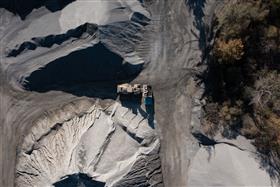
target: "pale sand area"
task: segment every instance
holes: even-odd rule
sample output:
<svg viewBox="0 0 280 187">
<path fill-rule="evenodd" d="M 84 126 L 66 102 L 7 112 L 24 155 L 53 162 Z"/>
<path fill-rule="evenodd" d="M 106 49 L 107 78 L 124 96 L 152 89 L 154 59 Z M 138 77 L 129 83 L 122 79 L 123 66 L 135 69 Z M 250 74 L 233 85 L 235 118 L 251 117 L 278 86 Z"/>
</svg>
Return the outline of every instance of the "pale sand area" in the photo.
<svg viewBox="0 0 280 187">
<path fill-rule="evenodd" d="M 117 22 L 129 21 L 131 17 L 134 12 L 139 12 L 149 18 L 149 14 L 137 0 L 132 0 L 127 2 L 123 0 L 117 0 L 113 1 L 105 0 L 79 0 L 70 4 L 60 11 L 55 12 L 51 12 L 44 7 L 38 9 L 34 9 L 32 13 L 23 21 L 15 17 L 14 22 L 11 26 L 9 30 L 9 36 L 12 36 L 12 41 L 10 41 L 8 47 L 11 48 L 26 41 L 28 41 L 32 38 L 37 37 L 41 37 L 50 35 L 55 34 L 61 34 L 66 32 L 71 29 L 73 29 L 85 23 L 91 23 L 99 25 L 104 25 Z"/>
<path fill-rule="evenodd" d="M 191 163 L 188 178 L 188 186 L 192 187 L 229 186 L 233 186 L 237 187 L 242 186 L 250 187 L 263 186 L 273 186 L 269 175 L 266 171 L 260 168 L 260 165 L 256 159 L 254 153 L 247 151 L 243 151 L 235 147 L 224 144 L 217 144 L 214 148 L 204 147 L 200 148 L 196 155 Z"/>
</svg>

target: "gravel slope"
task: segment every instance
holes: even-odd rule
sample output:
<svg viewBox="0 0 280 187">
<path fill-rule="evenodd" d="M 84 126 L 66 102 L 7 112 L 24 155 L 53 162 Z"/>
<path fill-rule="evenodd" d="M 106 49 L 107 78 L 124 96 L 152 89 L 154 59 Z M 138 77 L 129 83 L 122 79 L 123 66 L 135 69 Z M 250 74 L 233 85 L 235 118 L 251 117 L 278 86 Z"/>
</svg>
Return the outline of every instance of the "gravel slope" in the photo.
<svg viewBox="0 0 280 187">
<path fill-rule="evenodd" d="M 1 17 L 0 34 L 1 41 L 0 56 L 0 115 L 1 139 L 0 166 L 1 186 L 13 186 L 15 182 L 19 186 L 51 185 L 70 175 L 75 178 L 77 172 L 85 173 L 95 180 L 103 182 L 110 186 L 163 186 L 174 187 L 215 185 L 208 180 L 198 180 L 202 171 L 201 167 L 207 167 L 212 179 L 226 170 L 216 171 L 217 163 L 224 161 L 226 151 L 232 156 L 231 161 L 236 163 L 242 155 L 241 164 L 245 162 L 252 163 L 248 169 L 257 173 L 251 177 L 264 177 L 263 184 L 268 184 L 268 178 L 266 173 L 257 168 L 258 161 L 249 158 L 249 154 L 224 145 L 218 145 L 218 156 L 213 158 L 209 165 L 206 161 L 206 154 L 192 134 L 192 129 L 199 129 L 202 101 L 203 86 L 197 86 L 196 73 L 203 71 L 203 49 L 210 42 L 205 34 L 205 23 L 210 23 L 217 1 L 211 0 L 206 1 L 160 0 L 146 1 L 142 4 L 137 0 L 100 1 L 85 1 L 81 0 L 72 2 L 63 8 L 52 11 L 46 6 L 38 7 L 28 14 L 24 20 L 0 8 Z M 153 86 L 155 101 L 155 130 L 146 121 L 148 117 L 137 101 L 123 102 L 115 105 L 117 99 L 116 84 L 129 81 L 140 83 L 147 83 Z M 236 184 L 245 185 L 242 173 L 235 169 L 231 171 L 236 174 Z M 95 121 L 93 111 L 100 111 L 101 121 Z M 96 105 L 100 109 L 88 110 Z M 223 180 L 227 179 L 227 175 L 223 175 Z M 74 161 L 69 161 L 73 154 Z M 118 106 L 116 112 L 113 106 Z M 139 122 L 142 117 L 145 122 Z M 228 165 L 227 171 L 233 165 Z"/>
</svg>

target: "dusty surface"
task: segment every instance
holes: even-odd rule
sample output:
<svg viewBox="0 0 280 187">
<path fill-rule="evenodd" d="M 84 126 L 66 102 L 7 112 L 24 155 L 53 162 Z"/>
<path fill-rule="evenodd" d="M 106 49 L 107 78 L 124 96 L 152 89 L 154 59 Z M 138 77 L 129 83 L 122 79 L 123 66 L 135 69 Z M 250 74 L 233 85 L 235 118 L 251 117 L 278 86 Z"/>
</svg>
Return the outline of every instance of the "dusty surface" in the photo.
<svg viewBox="0 0 280 187">
<path fill-rule="evenodd" d="M 140 75 L 141 78 L 149 80 L 153 87 L 156 100 L 156 117 L 161 138 L 161 152 L 164 186 L 187 186 L 187 173 L 190 160 L 194 154 L 198 147 L 190 133 L 191 124 L 192 119 L 200 113 L 191 113 L 201 95 L 192 78 L 196 69 L 197 64 L 201 61 L 201 51 L 199 48 L 198 32 L 197 28 L 193 24 L 194 20 L 194 16 L 187 6 L 184 1 L 167 1 L 155 5 L 161 16 L 161 27 L 162 33 L 157 39 L 152 48 L 152 58 L 155 58 L 147 68 Z M 195 122 L 193 125 L 200 125 Z"/>
<path fill-rule="evenodd" d="M 188 186 L 241 186 L 270 186 L 272 185 L 269 174 L 264 170 L 259 169 L 259 165 L 256 161 L 253 154 L 225 144 L 220 144 L 215 146 L 215 148 L 201 148 L 196 154 L 191 164 L 188 176 L 189 176 Z"/>
<path fill-rule="evenodd" d="M 130 186 L 136 184 L 149 185 L 154 185 L 159 182 L 152 178 L 156 178 L 155 169 L 147 164 L 141 166 L 137 166 L 137 162 L 144 161 L 146 164 L 151 159 L 156 162 L 157 156 L 159 149 L 159 141 L 152 127 L 150 127 L 146 117 L 139 114 L 133 114 L 131 110 L 123 107 L 118 103 L 113 103 L 106 109 L 100 107 L 98 103 L 92 105 L 89 109 L 85 110 L 80 105 L 85 105 L 85 101 L 74 104 L 64 106 L 53 114 L 39 119 L 24 140 L 21 150 L 18 154 L 18 164 L 16 170 L 17 175 L 16 186 L 51 186 L 67 176 L 82 173 L 100 182 L 106 183 L 107 186 L 117 186 L 127 182 L 125 177 L 131 170 L 139 176 L 134 181 L 130 182 Z"/>
<path fill-rule="evenodd" d="M 191 134 L 191 128 L 199 128 L 200 122 L 201 97 L 203 92 L 203 87 L 196 84 L 196 73 L 203 70 L 199 65 L 203 60 L 203 50 L 209 41 L 205 33 L 207 22 L 209 27 L 216 1 L 199 1 L 163 0 L 146 1 L 142 4 L 137 0 L 125 1 L 87 1 L 79 0 L 54 10 L 46 6 L 30 10 L 23 20 L 4 9 L 0 9 L 1 15 L 0 36 L 1 40 L 0 99 L 1 140 L 0 165 L 1 186 L 51 185 L 69 175 L 83 173 L 109 186 L 155 186 L 182 187 L 189 185 L 197 186 L 203 183 L 195 182 L 198 176 L 189 170 L 193 159 L 199 162 L 205 162 L 205 151 L 199 148 L 198 142 Z M 141 83 L 147 83 L 153 86 L 155 102 L 155 121 L 135 102 L 128 103 L 120 101 L 115 113 L 116 84 L 130 81 Z M 207 165 L 211 173 L 216 163 L 228 155 L 220 154 L 212 164 Z M 229 149 L 231 155 L 241 154 L 234 149 Z M 100 120 L 92 114 L 100 110 Z M 124 117 L 123 110 L 127 110 L 129 115 Z M 89 110 L 94 106 L 100 109 Z M 251 166 L 256 168 L 257 161 Z M 244 154 L 244 161 L 249 155 Z M 73 154 L 74 161 L 69 161 Z M 145 122 L 139 121 L 142 116 Z M 138 142 L 139 137 L 144 141 Z M 265 173 L 258 171 L 265 177 Z"/>
<path fill-rule="evenodd" d="M 101 112 L 101 121 L 95 116 L 96 110 L 92 114 L 87 112 L 92 106 L 105 110 L 109 106 L 115 106 L 113 101 L 107 100 L 99 100 L 105 98 L 116 99 L 116 83 L 121 80 L 133 78 L 139 71 L 143 61 L 132 49 L 137 41 L 132 34 L 136 34 L 141 38 L 141 31 L 148 20 L 148 14 L 139 2 L 113 1 L 76 1 L 62 9 L 52 12 L 44 7 L 34 9 L 24 20 L 1 8 L 1 143 L 1 164 L 1 186 L 49 186 L 70 175 L 82 173 L 109 186 L 120 186 L 155 185 L 159 186 L 162 182 L 161 170 L 158 152 L 159 146 L 159 139 L 143 111 L 133 110 L 139 108 L 135 102 L 124 108 L 121 113 L 117 108 L 112 120 L 108 111 Z"/>
</svg>

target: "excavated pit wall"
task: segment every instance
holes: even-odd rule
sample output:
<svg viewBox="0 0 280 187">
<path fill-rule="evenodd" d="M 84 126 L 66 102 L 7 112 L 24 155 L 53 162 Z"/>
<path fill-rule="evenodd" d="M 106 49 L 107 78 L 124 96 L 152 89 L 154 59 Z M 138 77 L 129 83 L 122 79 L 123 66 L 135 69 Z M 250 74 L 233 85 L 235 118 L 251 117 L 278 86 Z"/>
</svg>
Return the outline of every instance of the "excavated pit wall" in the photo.
<svg viewBox="0 0 280 187">
<path fill-rule="evenodd" d="M 187 4 L 188 1 L 160 0 L 152 0 L 140 5 L 138 1 L 122 1 L 121 8 L 114 9 L 116 14 L 111 14 L 99 4 L 96 6 L 104 17 L 98 17 L 91 6 L 72 3 L 65 8 L 51 13 L 44 9 L 36 9 L 23 20 L 4 11 L 6 21 L 1 36 L 1 42 L 6 48 L 1 47 L 1 121 L 2 143 L 1 162 L 1 168 L 5 168 L 5 172 L 1 170 L 3 186 L 13 186 L 14 180 L 33 185 L 42 182 L 49 185 L 56 182 L 62 177 L 75 172 L 85 172 L 92 177 L 117 186 L 137 186 L 145 183 L 158 185 L 162 185 L 161 169 L 162 167 L 165 186 L 178 187 L 187 185 L 187 172 L 190 161 L 199 147 L 191 134 L 190 127 L 199 125 L 201 88 L 197 86 L 194 80 L 196 73 L 201 68 L 197 66 L 202 60 L 202 50 L 200 44 L 200 32 L 195 24 L 196 18 Z M 43 151 L 50 150 L 50 157 L 54 153 L 52 145 L 48 145 L 47 137 L 57 139 L 61 152 L 66 154 L 68 159 L 70 153 L 77 154 L 72 147 L 62 148 L 58 139 L 66 135 L 66 130 L 71 124 L 75 127 L 83 126 L 83 130 L 75 140 L 75 145 L 81 146 L 87 131 L 95 126 L 80 120 L 78 116 L 67 122 L 60 120 L 54 123 L 50 123 L 50 127 L 45 131 L 35 130 L 38 134 L 36 138 L 28 135 L 33 126 L 44 126 L 39 122 L 33 123 L 45 112 L 53 109 L 57 110 L 83 96 L 115 99 L 114 89 L 109 88 L 110 92 L 102 87 L 100 89 L 95 83 L 88 86 L 73 84 L 70 89 L 67 84 L 62 86 L 52 85 L 29 92 L 23 91 L 25 83 L 25 78 L 31 78 L 40 68 L 42 74 L 47 73 L 47 65 L 54 61 L 60 62 L 61 58 L 68 58 L 75 52 L 79 54 L 82 50 L 93 48 L 98 42 L 102 43 L 105 47 L 119 56 L 132 66 L 128 66 L 128 72 L 136 66 L 141 66 L 136 73 L 128 74 L 130 79 L 138 83 L 150 83 L 154 89 L 157 130 L 160 136 L 161 144 L 160 154 L 161 162 L 159 162 L 159 154 L 150 153 L 146 158 L 134 159 L 126 173 L 122 172 L 122 179 L 117 180 L 105 175 L 98 176 L 97 168 L 91 168 L 86 171 L 80 168 L 80 163 L 75 163 L 69 162 L 58 171 L 53 172 L 53 168 L 47 165 L 62 161 L 60 157 L 37 165 L 32 168 L 28 168 L 34 164 L 30 159 L 37 155 L 44 157 Z M 79 38 L 69 37 L 59 45 L 56 41 L 46 47 L 37 38 L 53 35 L 57 36 L 79 27 L 87 22 L 99 25 L 99 35 L 83 34 Z M 86 112 L 94 103 L 88 104 L 83 104 L 84 110 L 81 115 L 83 120 L 92 117 Z M 16 157 L 20 158 L 17 167 L 18 174 L 15 179 L 14 171 Z M 28 42 L 32 41 L 33 36 L 39 45 L 30 47 Z M 135 18 L 130 16 L 132 12 L 142 12 L 143 18 L 137 14 Z M 128 133 L 127 138 L 135 139 L 135 133 Z M 80 162 L 84 162 L 78 154 L 75 159 Z M 21 172 L 30 169 L 31 176 Z M 22 150 L 19 145 L 24 138 L 24 147 Z M 54 23 L 42 30 L 45 23 Z M 78 16 L 82 17 L 77 22 L 71 23 Z M 19 51 L 7 57 L 13 49 Z M 77 15 L 71 16 L 76 10 L 81 12 Z M 202 0 L 201 8 L 208 3 Z M 70 164 L 71 172 L 65 172 Z M 40 172 L 43 167 L 48 173 Z M 127 128 L 120 124 L 122 131 Z M 27 49 L 19 50 L 21 45 Z M 104 114 L 106 119 L 111 115 Z M 128 75 L 124 71 L 123 76 Z M 98 153 L 91 151 L 93 155 Z M 68 20 L 69 16 L 74 19 Z M 50 117 L 56 115 L 46 115 Z M 135 144 L 139 146 L 139 141 Z"/>
<path fill-rule="evenodd" d="M 123 79 L 131 80 L 136 77 L 145 61 L 134 51 L 136 45 L 142 40 L 142 33 L 149 20 L 149 15 L 138 1 L 123 1 L 119 2 L 111 1 L 103 1 L 108 5 L 104 6 L 102 1 L 95 1 L 97 10 L 102 13 L 97 15 L 88 0 L 86 4 L 82 1 L 75 1 L 65 7 L 51 12 L 44 7 L 32 9 L 24 19 L 17 16 L 1 8 L 1 54 L 0 94 L 1 108 L 0 112 L 1 126 L 1 143 L 0 164 L 1 186 L 32 186 L 56 184 L 65 177 L 79 173 L 84 173 L 91 178 L 105 182 L 110 186 L 144 186 L 162 186 L 161 166 L 159 159 L 159 142 L 155 132 L 145 120 L 146 116 L 142 117 L 143 111 L 134 113 L 128 110 L 128 119 L 123 120 L 119 113 L 112 117 L 114 130 L 112 133 L 94 136 L 90 135 L 103 130 L 110 133 L 109 129 L 104 130 L 100 121 L 93 124 L 94 115 L 89 114 L 89 108 L 96 104 L 94 98 L 107 98 L 116 99 L 115 87 L 117 82 Z M 101 53 L 107 51 L 106 55 L 96 58 L 96 62 L 88 68 L 79 67 L 78 61 L 82 59 L 84 51 L 94 51 L 97 46 L 102 48 Z M 114 105 L 113 101 L 108 102 L 101 100 L 101 118 L 107 121 L 110 117 L 105 108 Z M 75 65 L 71 68 L 76 70 L 77 76 L 73 72 L 62 71 L 67 69 L 67 62 L 73 54 L 77 54 Z M 117 64 L 111 62 L 107 55 L 108 53 L 118 56 Z M 88 142 L 92 141 L 98 143 L 93 151 Z M 95 72 L 92 77 L 88 72 L 83 76 L 84 71 L 89 72 L 92 67 Z M 122 153 L 114 155 L 116 146 Z M 76 13 L 79 17 L 72 17 L 71 13 Z M 52 78 L 48 79 L 47 74 L 52 74 Z M 141 123 L 133 120 L 138 120 L 144 118 Z M 62 75 L 64 82 L 59 81 Z M 86 154 L 83 147 L 89 150 Z M 73 160 L 69 161 L 72 152 Z M 44 82 L 44 85 L 39 85 L 40 81 Z M 95 29 L 88 29 L 91 25 Z M 52 71 L 57 68 L 61 71 Z M 76 100 L 83 99 L 81 103 Z M 129 129 L 132 124 L 133 130 Z M 105 81 L 104 73 L 107 77 Z M 127 142 L 126 146 L 121 146 Z M 116 70 L 115 65 L 119 66 Z"/>
<path fill-rule="evenodd" d="M 110 101 L 110 104 L 105 109 L 95 104 L 86 109 L 77 108 L 74 104 L 64 106 L 62 111 L 60 110 L 55 111 L 52 116 L 45 116 L 36 121 L 30 132 L 25 138 L 18 156 L 18 163 L 16 169 L 16 186 L 28 187 L 35 186 L 51 186 L 65 177 L 78 173 L 85 174 L 94 180 L 106 183 L 106 186 L 135 186 L 140 185 L 155 186 L 161 183 L 161 178 L 160 165 L 157 164 L 159 147 L 159 140 L 153 128 L 150 127 L 146 118 L 140 114 L 135 114 L 128 108 L 122 107 L 120 103 Z M 135 180 L 130 180 L 132 174 Z"/>
</svg>

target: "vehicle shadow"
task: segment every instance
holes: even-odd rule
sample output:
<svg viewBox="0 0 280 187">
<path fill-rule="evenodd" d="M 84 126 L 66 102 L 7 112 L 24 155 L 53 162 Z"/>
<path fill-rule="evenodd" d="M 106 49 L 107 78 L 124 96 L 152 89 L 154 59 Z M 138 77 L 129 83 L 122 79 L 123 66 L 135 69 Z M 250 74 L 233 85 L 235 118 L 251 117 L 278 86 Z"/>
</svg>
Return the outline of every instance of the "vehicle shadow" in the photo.
<svg viewBox="0 0 280 187">
<path fill-rule="evenodd" d="M 145 105 L 144 103 L 144 108 L 142 107 L 143 105 L 143 100 L 141 94 L 139 95 L 121 95 L 120 94 L 119 99 L 122 105 L 123 106 L 129 109 L 134 113 L 132 114 L 136 114 L 140 113 L 143 117 L 147 119 L 148 121 L 149 126 L 153 129 L 155 128 L 154 119 L 154 104 L 150 105 Z"/>
</svg>

